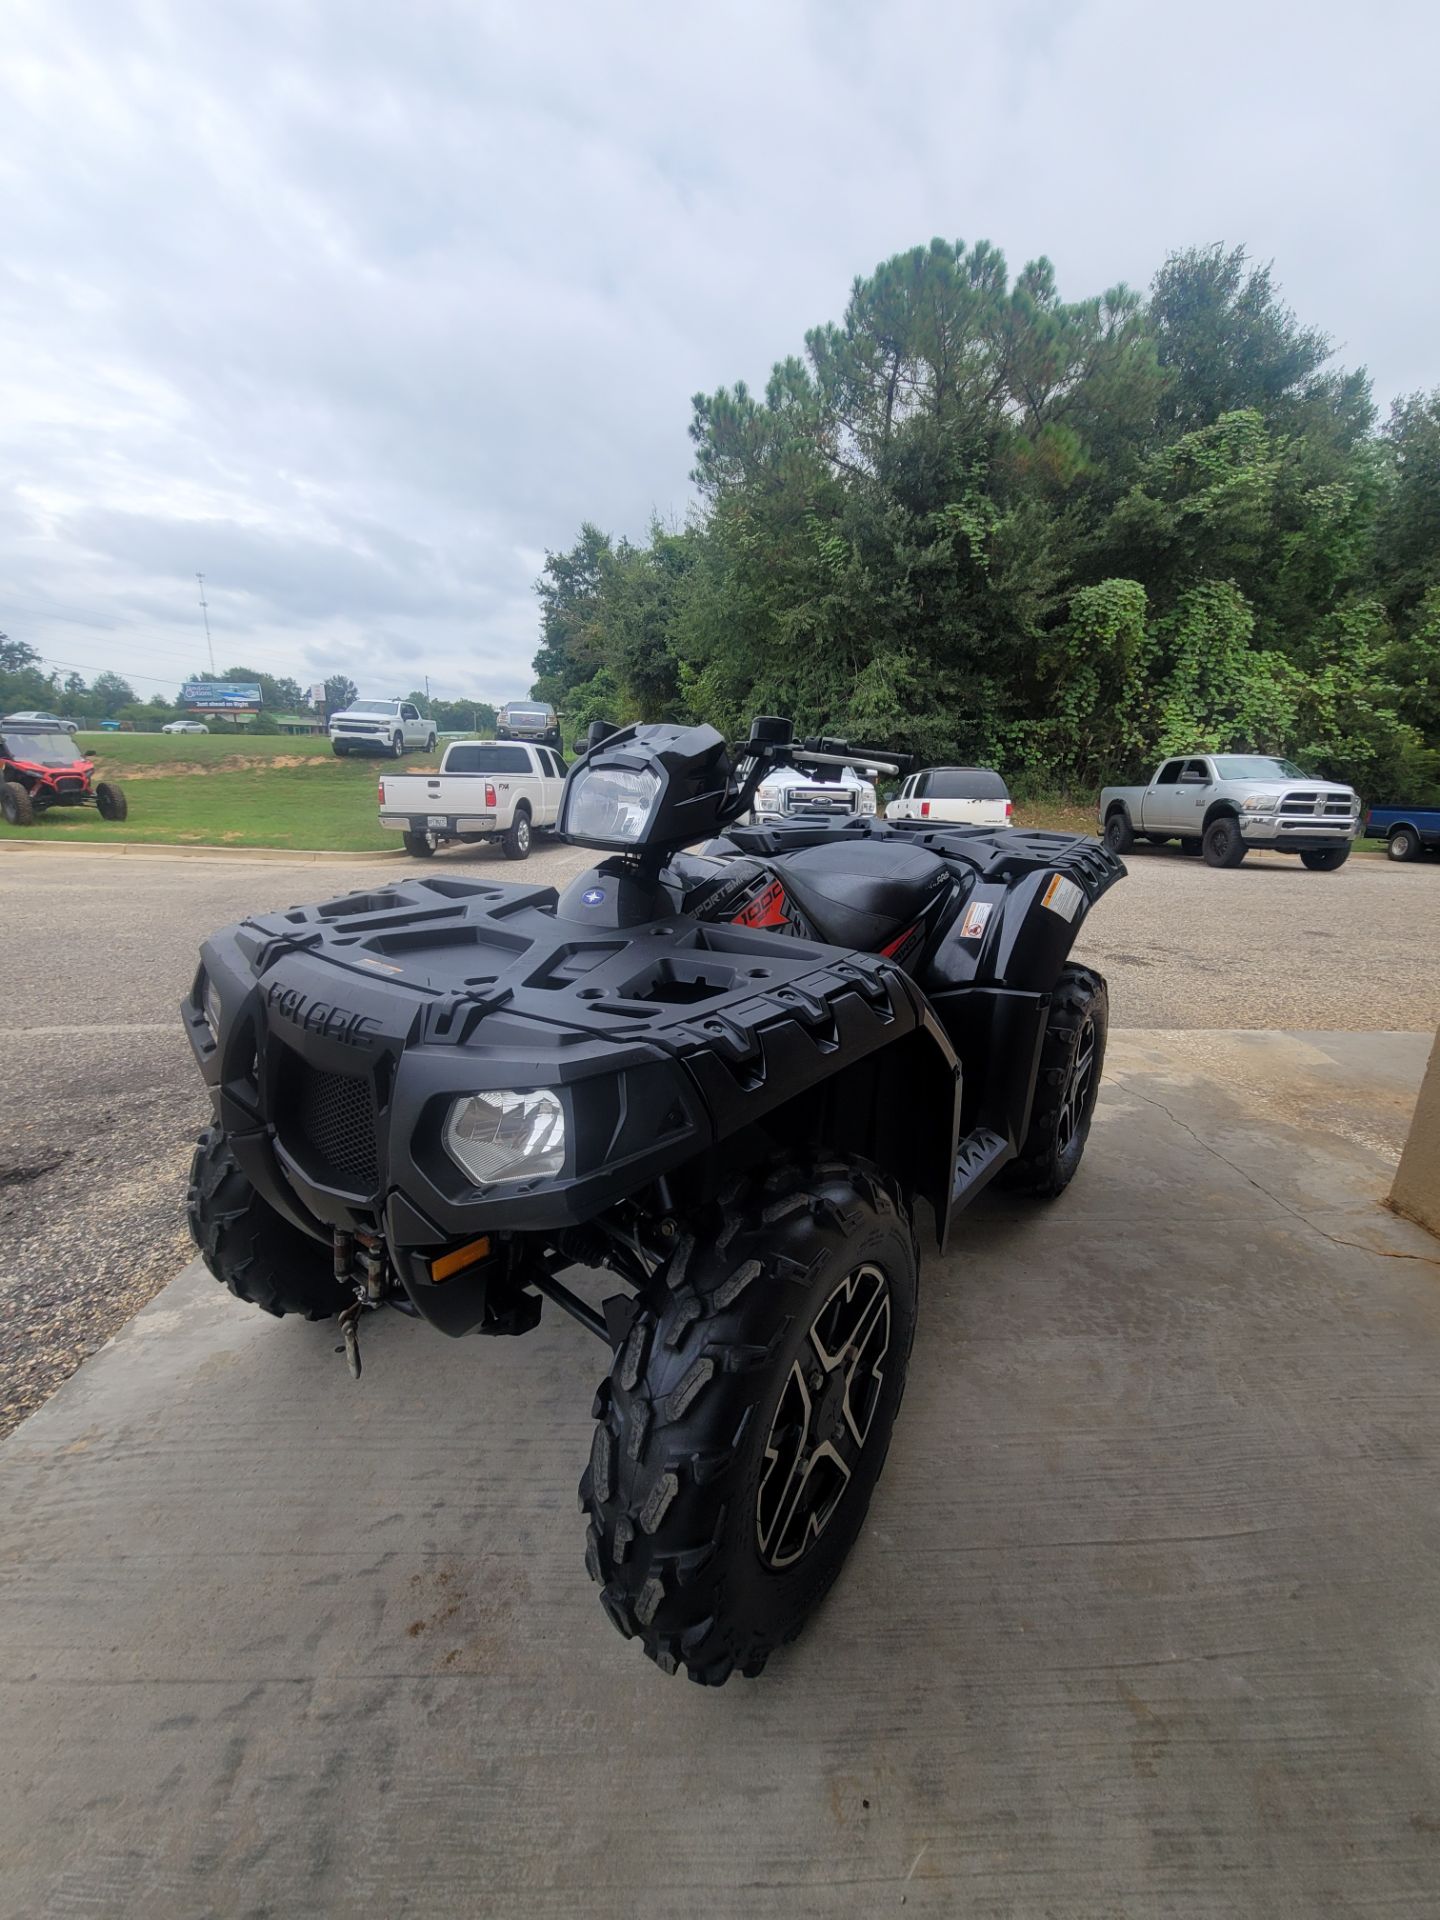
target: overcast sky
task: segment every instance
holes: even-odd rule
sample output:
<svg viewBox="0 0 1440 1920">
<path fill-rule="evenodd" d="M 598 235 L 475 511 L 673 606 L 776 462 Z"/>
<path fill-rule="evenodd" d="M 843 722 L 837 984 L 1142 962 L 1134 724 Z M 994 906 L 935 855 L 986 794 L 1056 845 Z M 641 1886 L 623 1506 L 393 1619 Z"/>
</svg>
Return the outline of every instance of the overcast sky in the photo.
<svg viewBox="0 0 1440 1920">
<path fill-rule="evenodd" d="M 689 395 L 742 377 L 758 384 L 811 324 L 840 316 L 853 275 L 931 235 L 996 242 L 1013 265 L 1048 252 L 1067 299 L 1148 280 L 1168 249 L 1224 239 L 1269 259 L 1298 314 L 1335 335 L 1343 362 L 1369 366 L 1379 399 L 1440 383 L 1440 259 L 1436 247 L 1438 9 L 1427 3 L 1160 6 L 1149 0 L 608 5 L 347 4 L 4 0 L 0 34 L 0 626 L 58 664 L 121 670 L 147 696 L 206 663 L 194 572 L 205 572 L 217 665 L 242 662 L 307 682 L 341 669 L 377 696 L 418 686 L 502 698 L 527 692 L 538 621 L 532 586 L 546 549 L 569 546 L 583 518 L 639 537 L 652 514 L 682 519 L 690 502 Z"/>
</svg>

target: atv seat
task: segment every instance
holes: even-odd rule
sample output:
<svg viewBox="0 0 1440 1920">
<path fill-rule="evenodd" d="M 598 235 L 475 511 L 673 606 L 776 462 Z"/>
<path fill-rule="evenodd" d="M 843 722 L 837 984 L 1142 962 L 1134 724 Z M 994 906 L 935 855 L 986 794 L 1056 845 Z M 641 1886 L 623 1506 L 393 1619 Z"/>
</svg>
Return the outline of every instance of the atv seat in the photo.
<svg viewBox="0 0 1440 1920">
<path fill-rule="evenodd" d="M 775 857 L 771 864 L 787 891 L 823 940 L 835 945 L 874 953 L 919 918 L 922 911 L 950 881 L 949 869 L 939 857 L 923 848 L 906 846 L 893 840 L 856 840 L 833 844 L 819 844 Z"/>
</svg>

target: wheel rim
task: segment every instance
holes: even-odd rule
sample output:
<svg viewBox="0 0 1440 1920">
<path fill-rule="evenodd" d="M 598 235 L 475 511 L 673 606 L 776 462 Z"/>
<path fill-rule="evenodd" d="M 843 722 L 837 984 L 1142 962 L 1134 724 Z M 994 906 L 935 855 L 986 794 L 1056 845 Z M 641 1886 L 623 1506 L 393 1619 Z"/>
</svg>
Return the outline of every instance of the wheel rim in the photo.
<svg viewBox="0 0 1440 1920">
<path fill-rule="evenodd" d="M 1070 1147 L 1083 1125 L 1093 1101 L 1097 1052 L 1097 1034 L 1092 1021 L 1087 1021 L 1080 1032 L 1060 1106 L 1057 1133 L 1057 1150 L 1062 1154 Z"/>
<path fill-rule="evenodd" d="M 756 1537 L 760 1561 L 772 1571 L 784 1571 L 802 1558 L 828 1526 L 853 1479 L 874 1424 L 884 1380 L 883 1365 L 891 1337 L 890 1286 L 883 1269 L 869 1263 L 858 1268 L 836 1287 L 814 1318 L 787 1378 L 765 1443 L 764 1465 L 756 1501 Z"/>
<path fill-rule="evenodd" d="M 1402 860 L 1408 857 L 1410 845 L 1408 836 L 1403 833 L 1395 836 L 1391 843 L 1392 852 L 1395 857 Z"/>
<path fill-rule="evenodd" d="M 528 849 L 530 838 L 530 829 L 527 821 L 522 817 L 516 824 L 516 837 L 517 845 L 522 849 Z"/>
</svg>

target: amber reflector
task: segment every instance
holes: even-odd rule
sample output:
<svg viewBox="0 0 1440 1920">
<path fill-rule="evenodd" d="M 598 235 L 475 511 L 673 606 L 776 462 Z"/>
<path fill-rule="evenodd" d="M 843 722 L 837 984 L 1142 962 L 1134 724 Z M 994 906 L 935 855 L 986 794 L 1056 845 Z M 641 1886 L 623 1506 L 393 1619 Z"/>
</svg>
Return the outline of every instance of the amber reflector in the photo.
<svg viewBox="0 0 1440 1920">
<path fill-rule="evenodd" d="M 491 1243 L 488 1237 L 482 1236 L 431 1262 L 430 1267 L 430 1278 L 432 1282 L 438 1284 L 489 1256 L 491 1249 Z"/>
</svg>

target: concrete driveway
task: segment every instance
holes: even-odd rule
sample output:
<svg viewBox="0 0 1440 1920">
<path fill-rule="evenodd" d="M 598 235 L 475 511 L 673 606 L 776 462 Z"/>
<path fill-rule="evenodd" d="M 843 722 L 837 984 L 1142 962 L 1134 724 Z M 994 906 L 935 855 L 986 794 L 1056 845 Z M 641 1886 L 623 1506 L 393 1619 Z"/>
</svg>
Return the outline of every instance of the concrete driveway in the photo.
<svg viewBox="0 0 1440 1920">
<path fill-rule="evenodd" d="M 803 1638 L 760 1679 L 711 1693 L 663 1677 L 610 1629 L 584 1576 L 574 1496 L 603 1349 L 556 1315 L 527 1342 L 457 1342 L 391 1315 L 371 1333 L 363 1382 L 349 1381 L 329 1331 L 251 1314 L 193 1268 L 172 1284 L 0 1449 L 6 1524 L 0 1567 L 0 1912 L 41 1920 L 79 1915 L 756 1916 L 1201 1916 L 1434 1915 L 1440 1871 L 1440 1243 L 1379 1209 L 1393 1159 L 1371 1122 L 1414 1096 L 1428 1042 L 1408 1035 L 1181 1035 L 1119 1033 L 1085 1170 L 1053 1207 L 982 1201 L 945 1261 L 928 1263 L 909 1391 L 870 1521 L 840 1586 Z"/>
</svg>

